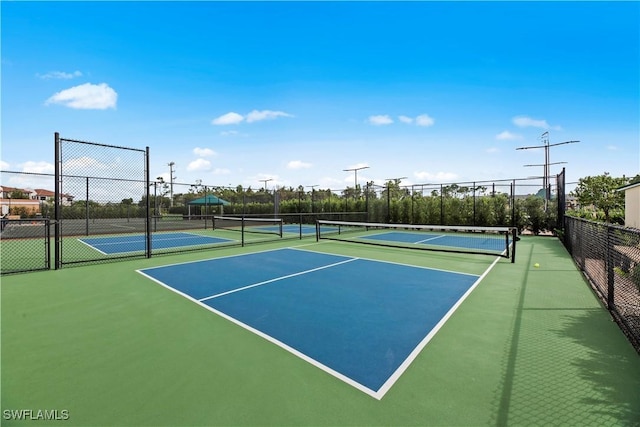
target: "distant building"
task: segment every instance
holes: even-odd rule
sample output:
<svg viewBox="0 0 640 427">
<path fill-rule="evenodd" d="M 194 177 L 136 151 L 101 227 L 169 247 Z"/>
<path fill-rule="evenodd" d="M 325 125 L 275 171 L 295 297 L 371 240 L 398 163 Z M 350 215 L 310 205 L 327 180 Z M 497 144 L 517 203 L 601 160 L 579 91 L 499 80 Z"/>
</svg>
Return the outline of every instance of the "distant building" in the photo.
<svg viewBox="0 0 640 427">
<path fill-rule="evenodd" d="M 617 191 L 625 191 L 625 226 L 640 229 L 640 182 L 637 182 L 618 188 Z"/>
<path fill-rule="evenodd" d="M 55 199 L 55 192 L 44 189 L 27 189 L 5 186 L 0 186 L 0 209 L 2 215 L 9 214 L 16 208 L 24 208 L 27 212 L 34 213 L 41 212 L 41 204 L 47 202 L 53 202 Z M 61 199 L 62 205 L 70 205 L 73 200 L 73 196 L 66 194 L 62 194 Z"/>
</svg>

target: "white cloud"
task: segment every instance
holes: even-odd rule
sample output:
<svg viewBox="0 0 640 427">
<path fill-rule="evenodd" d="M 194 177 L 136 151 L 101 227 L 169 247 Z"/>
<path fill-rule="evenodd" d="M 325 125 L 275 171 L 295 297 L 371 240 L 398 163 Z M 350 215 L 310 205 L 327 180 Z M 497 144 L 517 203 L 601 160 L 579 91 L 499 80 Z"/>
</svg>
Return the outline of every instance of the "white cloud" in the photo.
<svg viewBox="0 0 640 427">
<path fill-rule="evenodd" d="M 0 160 L 0 169 L 4 170 L 8 170 L 10 166 L 10 164 L 2 160 Z"/>
<path fill-rule="evenodd" d="M 292 169 L 307 169 L 312 167 L 312 163 L 307 163 L 299 160 L 296 160 L 288 162 L 287 167 L 287 168 Z"/>
<path fill-rule="evenodd" d="M 416 178 L 426 183 L 433 182 L 450 182 L 455 180 L 459 177 L 457 174 L 450 172 L 442 172 L 432 173 L 424 171 L 419 172 L 415 172 L 414 175 Z"/>
<path fill-rule="evenodd" d="M 496 139 L 499 140 L 521 140 L 522 136 L 518 134 L 515 134 L 505 130 L 506 131 L 501 132 L 500 134 L 496 135 Z"/>
<path fill-rule="evenodd" d="M 539 120 L 524 116 L 520 116 L 512 118 L 512 122 L 516 125 L 520 127 L 536 127 L 544 129 L 549 129 L 550 127 L 546 120 Z"/>
<path fill-rule="evenodd" d="M 608 144 L 607 149 L 613 151 L 617 151 L 618 149 L 618 147 L 613 145 L 609 145 Z"/>
<path fill-rule="evenodd" d="M 517 116 L 512 119 L 512 122 L 516 125 L 520 127 L 535 127 L 547 130 L 562 130 L 562 127 L 558 125 L 552 126 L 548 124 L 546 120 L 533 119 L 529 117 L 525 116 Z"/>
<path fill-rule="evenodd" d="M 209 157 L 217 155 L 217 153 L 211 149 L 207 148 L 203 148 L 197 147 L 193 149 L 193 153 L 200 157 Z"/>
<path fill-rule="evenodd" d="M 237 124 L 243 121 L 244 117 L 237 113 L 233 112 L 229 112 L 212 120 L 212 124 L 217 125 L 224 125 Z"/>
<path fill-rule="evenodd" d="M 414 124 L 418 126 L 426 127 L 431 126 L 435 123 L 435 120 L 427 114 L 421 114 L 414 118 L 403 115 L 398 116 L 399 121 L 406 124 Z M 374 116 L 383 120 L 389 116 Z M 373 123 L 376 124 L 389 124 L 393 121 L 389 121 L 385 123 Z M 371 123 L 371 116 L 369 119 Z"/>
<path fill-rule="evenodd" d="M 66 89 L 55 94 L 46 101 L 44 105 L 53 104 L 58 104 L 66 106 L 70 108 L 79 109 L 102 109 L 115 108 L 118 95 L 115 90 L 110 87 L 105 83 L 96 85 L 89 83 Z"/>
<path fill-rule="evenodd" d="M 49 163 L 44 161 L 34 162 L 36 161 L 28 161 L 22 164 L 22 168 L 23 172 L 36 173 L 54 173 L 55 169 L 54 164 Z"/>
<path fill-rule="evenodd" d="M 229 136 L 238 135 L 239 133 L 239 132 L 235 130 L 232 130 L 228 131 L 224 131 L 220 132 L 220 135 L 223 136 Z"/>
<path fill-rule="evenodd" d="M 253 110 L 246 116 L 246 120 L 248 123 L 265 120 L 270 120 L 274 119 L 278 117 L 293 117 L 292 115 L 281 111 L 264 110 L 260 111 L 256 110 Z"/>
<path fill-rule="evenodd" d="M 433 125 L 435 121 L 433 118 L 426 114 L 423 114 L 416 117 L 416 125 L 419 126 L 431 126 Z"/>
<path fill-rule="evenodd" d="M 290 114 L 282 111 L 262 110 L 263 111 L 253 110 L 245 116 L 234 112 L 229 112 L 212 120 L 212 124 L 217 125 L 226 125 L 237 124 L 245 121 L 249 123 L 266 120 L 272 120 L 281 117 L 294 117 Z M 232 135 L 238 133 L 235 131 L 231 131 L 225 135 Z"/>
<path fill-rule="evenodd" d="M 75 71 L 71 73 L 64 72 L 60 71 L 51 71 L 47 73 L 42 75 L 38 74 L 37 76 L 42 79 L 44 80 L 55 79 L 71 79 L 77 77 L 81 77 L 83 74 L 79 71 Z"/>
<path fill-rule="evenodd" d="M 495 147 L 491 147 L 486 150 L 487 153 L 496 153 L 501 151 L 497 148 Z"/>
<path fill-rule="evenodd" d="M 211 162 L 205 159 L 199 158 L 189 163 L 186 170 L 191 172 L 194 171 L 208 170 L 211 166 Z"/>
<path fill-rule="evenodd" d="M 231 174 L 231 170 L 224 168 L 217 168 L 212 171 L 212 173 L 215 175 L 224 175 Z"/>
<path fill-rule="evenodd" d="M 387 115 L 375 115 L 370 117 L 369 116 L 368 121 L 370 124 L 378 126 L 383 125 L 388 125 L 393 123 L 393 120 Z"/>
</svg>

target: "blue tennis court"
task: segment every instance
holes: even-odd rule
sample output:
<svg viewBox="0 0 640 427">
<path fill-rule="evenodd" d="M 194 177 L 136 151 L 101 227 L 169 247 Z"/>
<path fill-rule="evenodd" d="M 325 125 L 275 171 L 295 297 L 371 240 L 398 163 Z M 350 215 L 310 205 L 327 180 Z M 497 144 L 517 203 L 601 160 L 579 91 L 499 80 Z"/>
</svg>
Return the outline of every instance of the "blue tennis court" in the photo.
<svg viewBox="0 0 640 427">
<path fill-rule="evenodd" d="M 194 262 L 138 270 L 145 276 L 235 323 L 250 330 L 370 395 L 380 400 L 455 308 L 479 281 L 479 276 L 366 259 L 287 248 Z"/>
<path fill-rule="evenodd" d="M 302 235 L 316 235 L 316 225 L 306 224 L 283 224 L 282 229 L 283 233 L 299 234 L 302 233 Z M 258 230 L 275 233 L 279 232 L 279 226 L 264 226 L 262 227 L 254 227 Z M 337 229 L 336 227 L 332 227 L 322 227 L 323 231 L 329 232 Z"/>
<path fill-rule="evenodd" d="M 504 235 L 490 235 L 478 234 L 478 236 L 466 235 L 455 235 L 425 232 L 416 233 L 391 231 L 360 237 L 363 239 L 393 242 L 411 243 L 418 245 L 431 245 L 447 247 L 473 249 L 491 251 L 502 251 L 505 247 L 505 239 Z"/>
<path fill-rule="evenodd" d="M 145 235 L 128 235 L 126 236 L 109 236 L 78 239 L 83 243 L 100 252 L 106 255 L 145 251 Z M 228 242 L 232 242 L 234 240 L 208 236 L 180 232 L 176 233 L 152 234 L 152 240 L 151 244 L 153 249 L 160 249 L 189 246 L 216 244 Z"/>
<path fill-rule="evenodd" d="M 316 229 L 315 225 L 295 224 L 283 224 L 282 227 L 282 233 L 292 233 L 299 234 L 301 231 L 303 235 L 307 234 L 311 235 L 316 233 Z M 279 233 L 279 226 L 263 226 L 261 227 L 256 227 L 254 228 L 261 231 Z"/>
</svg>

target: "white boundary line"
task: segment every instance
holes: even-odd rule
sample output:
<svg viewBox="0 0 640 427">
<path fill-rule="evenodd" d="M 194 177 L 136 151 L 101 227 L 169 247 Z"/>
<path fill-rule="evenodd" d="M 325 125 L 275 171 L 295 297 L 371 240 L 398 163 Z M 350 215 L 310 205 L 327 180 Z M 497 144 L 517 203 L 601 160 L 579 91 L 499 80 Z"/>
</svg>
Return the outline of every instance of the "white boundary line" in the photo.
<svg viewBox="0 0 640 427">
<path fill-rule="evenodd" d="M 107 256 L 112 254 L 108 254 L 94 246 L 87 242 L 86 242 L 80 238 L 77 238 L 77 240 L 81 243 L 85 245 L 91 249 L 96 251 L 103 255 Z"/>
<path fill-rule="evenodd" d="M 226 314 L 207 305 L 203 301 L 216 297 L 275 281 L 342 264 L 360 259 L 364 260 L 438 271 L 473 276 L 477 275 L 393 262 L 373 259 L 348 257 L 343 255 L 331 254 L 292 247 L 283 248 L 252 252 L 247 254 L 240 254 L 204 260 L 186 262 L 135 270 L 135 271 L 169 290 L 178 294 L 229 321 L 248 330 L 291 353 L 309 363 L 376 399 L 381 400 L 436 334 L 465 300 L 499 261 L 500 257 L 496 258 L 488 268 L 458 300 L 429 332 L 425 337 L 413 350 L 402 363 L 379 389 L 375 391 L 340 373 L 269 335 L 262 332 Z M 150 270 L 163 267 L 180 265 L 226 258 L 230 258 L 252 254 L 279 251 L 285 249 L 298 250 L 320 254 L 345 257 L 350 259 L 344 261 L 299 273 L 294 274 L 247 286 L 199 300 L 192 297 L 160 281 L 145 273 L 144 270 Z"/>
<path fill-rule="evenodd" d="M 446 237 L 446 235 L 441 235 L 433 237 L 426 239 L 421 240 L 419 241 L 413 243 L 415 244 L 422 244 L 422 243 L 437 239 Z"/>
<path fill-rule="evenodd" d="M 224 240 L 219 242 L 203 243 L 195 245 L 184 245 L 172 246 L 168 248 L 159 248 L 156 250 L 169 249 L 176 247 L 195 246 L 207 244 L 212 244 L 230 242 L 237 242 L 237 240 L 230 239 L 214 236 L 210 236 L 193 233 L 179 232 L 170 232 L 169 234 L 184 234 L 188 237 L 179 237 L 160 239 L 156 240 L 159 241 L 186 240 L 191 238 L 191 236 L 196 237 L 202 237 L 210 239 Z M 92 249 L 106 256 L 128 254 L 133 253 L 142 252 L 146 249 L 122 251 L 123 252 L 106 253 L 90 243 L 86 242 L 83 238 L 77 238 L 77 240 Z M 101 243 L 100 246 L 116 245 L 120 244 L 139 243 L 144 243 L 146 239 L 146 235 L 142 235 L 143 239 L 141 240 L 134 240 L 127 242 L 120 241 Z M 116 239 L 120 237 L 130 237 L 125 235 L 126 236 L 109 236 L 85 237 L 89 239 Z M 163 236 L 163 234 L 158 234 L 158 236 Z"/>
<path fill-rule="evenodd" d="M 397 265 L 404 266 L 421 269 L 431 270 L 457 274 L 464 275 L 479 277 L 479 274 L 468 273 L 431 267 L 419 266 L 410 264 L 391 261 L 375 259 L 373 258 L 357 257 L 358 259 L 377 262 Z M 307 245 L 302 245 L 297 247 L 290 247 L 287 249 L 297 250 L 316 253 L 320 254 L 331 255 L 337 255 L 333 254 L 305 249 L 300 249 L 301 246 L 309 246 Z M 338 256 L 348 257 L 349 256 L 338 254 Z"/>
</svg>

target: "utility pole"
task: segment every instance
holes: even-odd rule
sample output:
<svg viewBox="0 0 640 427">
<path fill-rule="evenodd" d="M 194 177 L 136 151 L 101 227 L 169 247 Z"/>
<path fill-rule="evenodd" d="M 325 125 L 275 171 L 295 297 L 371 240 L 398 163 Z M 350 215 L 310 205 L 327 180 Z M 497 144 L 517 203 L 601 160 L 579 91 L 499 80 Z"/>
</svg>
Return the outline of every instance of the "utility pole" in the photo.
<svg viewBox="0 0 640 427">
<path fill-rule="evenodd" d="M 541 135 L 542 145 L 522 147 L 516 148 L 516 150 L 524 150 L 529 149 L 544 148 L 544 164 L 540 166 L 544 166 L 543 179 L 543 185 L 545 193 L 545 204 L 551 199 L 549 179 L 550 177 L 550 171 L 549 166 L 552 164 L 558 164 L 556 163 L 550 163 L 550 157 L 549 148 L 555 146 L 581 142 L 576 140 L 562 142 L 558 143 L 550 144 L 549 141 L 549 132 L 547 131 Z M 535 165 L 524 165 L 527 166 L 537 166 Z"/>
<path fill-rule="evenodd" d="M 173 168 L 175 164 L 175 162 L 171 161 L 173 162 L 167 163 L 170 168 L 170 207 L 173 207 L 173 185 L 174 181 L 177 177 L 174 176 L 174 170 Z"/>
<path fill-rule="evenodd" d="M 271 181 L 274 179 L 271 178 L 267 179 L 259 180 L 259 181 L 264 183 L 264 189 L 266 192 L 267 188 L 267 182 Z"/>
<path fill-rule="evenodd" d="M 353 171 L 354 173 L 355 180 L 354 183 L 354 194 L 355 196 L 355 191 L 357 187 L 357 174 L 358 170 L 361 170 L 369 168 L 369 166 L 361 166 L 363 167 L 359 167 L 347 169 L 343 169 L 343 171 L 347 171 L 348 172 Z"/>
</svg>

